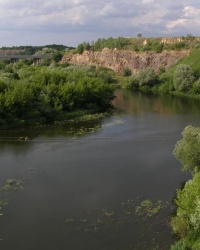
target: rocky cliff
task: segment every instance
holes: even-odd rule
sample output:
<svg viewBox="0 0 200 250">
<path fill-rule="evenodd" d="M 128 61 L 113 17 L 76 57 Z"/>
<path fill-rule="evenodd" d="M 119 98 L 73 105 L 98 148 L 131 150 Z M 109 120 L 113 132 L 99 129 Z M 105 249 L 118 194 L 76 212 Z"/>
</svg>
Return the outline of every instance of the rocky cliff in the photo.
<svg viewBox="0 0 200 250">
<path fill-rule="evenodd" d="M 61 63 L 68 63 L 78 65 L 92 65 L 105 67 L 110 68 L 117 72 L 122 72 L 124 68 L 128 68 L 132 70 L 133 73 L 137 73 L 142 69 L 147 67 L 151 67 L 157 72 L 161 67 L 167 69 L 171 66 L 175 64 L 178 60 L 188 55 L 190 50 L 170 51 L 163 51 L 159 53 L 151 51 L 152 52 L 137 52 L 125 50 L 119 50 L 115 49 L 113 50 L 105 48 L 100 52 L 84 51 L 83 54 L 73 54 L 64 56 Z"/>
</svg>

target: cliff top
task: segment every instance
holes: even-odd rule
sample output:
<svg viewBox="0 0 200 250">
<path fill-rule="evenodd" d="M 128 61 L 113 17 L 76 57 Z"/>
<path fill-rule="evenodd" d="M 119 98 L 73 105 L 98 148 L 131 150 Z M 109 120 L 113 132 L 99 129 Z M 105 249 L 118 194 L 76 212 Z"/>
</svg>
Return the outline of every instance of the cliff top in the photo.
<svg viewBox="0 0 200 250">
<path fill-rule="evenodd" d="M 175 37 L 152 37 L 148 38 L 144 37 L 140 34 L 137 35 L 139 36 L 135 38 L 131 37 L 127 38 L 129 37 L 124 38 L 124 37 L 113 38 L 111 37 L 106 39 L 104 38 L 100 38 L 95 42 L 91 43 L 91 44 L 87 42 L 82 43 L 77 46 L 76 52 L 80 54 L 85 50 L 94 51 L 101 51 L 105 48 L 114 49 L 133 50 L 137 52 L 140 51 L 153 51 L 160 52 L 164 50 L 178 50 L 196 48 L 200 48 L 200 37 L 195 37 L 189 34 L 187 36 Z"/>
</svg>

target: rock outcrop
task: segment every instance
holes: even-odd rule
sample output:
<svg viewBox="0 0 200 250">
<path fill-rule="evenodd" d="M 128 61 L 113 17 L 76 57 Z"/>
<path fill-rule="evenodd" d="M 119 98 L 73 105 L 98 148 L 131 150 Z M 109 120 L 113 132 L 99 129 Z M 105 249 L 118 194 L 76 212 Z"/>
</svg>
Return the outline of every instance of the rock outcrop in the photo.
<svg viewBox="0 0 200 250">
<path fill-rule="evenodd" d="M 178 62 L 181 58 L 185 57 L 189 54 L 189 50 L 171 51 L 166 50 L 159 53 L 151 51 L 149 52 L 139 52 L 124 50 L 119 50 L 115 49 L 113 50 L 105 48 L 101 52 L 85 51 L 81 54 L 73 54 L 64 56 L 61 63 L 68 63 L 76 65 L 94 65 L 98 67 L 103 66 L 101 67 L 106 67 L 112 69 L 117 72 L 122 72 L 124 68 L 128 68 L 132 70 L 133 73 L 138 73 L 142 69 L 149 67 L 153 68 L 156 72 L 163 68 L 167 69 L 171 66 Z"/>
</svg>

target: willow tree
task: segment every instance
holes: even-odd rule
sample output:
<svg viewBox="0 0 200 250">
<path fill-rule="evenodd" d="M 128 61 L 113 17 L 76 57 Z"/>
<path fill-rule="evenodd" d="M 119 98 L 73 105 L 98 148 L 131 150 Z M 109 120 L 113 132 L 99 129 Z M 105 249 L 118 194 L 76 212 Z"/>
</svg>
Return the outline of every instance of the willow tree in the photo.
<svg viewBox="0 0 200 250">
<path fill-rule="evenodd" d="M 195 168 L 199 171 L 200 169 L 200 128 L 197 128 L 190 125 L 185 128 L 182 133 L 182 139 L 176 143 L 175 147 L 174 152 L 173 152 L 177 160 L 183 165 L 183 169 L 182 169 L 184 172 L 189 171 L 193 172 Z"/>
<path fill-rule="evenodd" d="M 175 90 L 180 91 L 186 92 L 190 90 L 195 80 L 194 73 L 190 66 L 188 65 L 183 64 L 178 66 L 174 73 L 174 80 L 173 82 Z"/>
</svg>

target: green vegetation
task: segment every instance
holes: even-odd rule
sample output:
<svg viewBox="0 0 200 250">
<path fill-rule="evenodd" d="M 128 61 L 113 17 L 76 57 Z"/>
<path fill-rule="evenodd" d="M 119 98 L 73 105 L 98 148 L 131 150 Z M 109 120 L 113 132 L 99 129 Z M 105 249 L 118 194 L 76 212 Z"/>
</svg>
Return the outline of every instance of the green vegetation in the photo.
<svg viewBox="0 0 200 250">
<path fill-rule="evenodd" d="M 153 69 L 149 68 L 148 68 L 141 70 L 137 75 L 133 75 L 129 77 L 127 85 L 127 88 L 132 89 L 138 89 L 142 90 L 147 89 L 148 91 L 150 87 L 154 86 L 157 82 L 157 77 Z"/>
<path fill-rule="evenodd" d="M 173 76 L 174 79 L 173 83 L 174 85 L 174 89 L 180 91 L 186 92 L 190 90 L 193 84 L 195 79 L 193 75 L 194 74 L 192 70 L 189 65 L 185 65 L 181 64 L 183 65 L 179 65 L 176 69 Z"/>
<path fill-rule="evenodd" d="M 122 37 L 114 38 L 111 37 L 106 39 L 104 38 L 100 38 L 96 41 L 91 43 L 87 42 L 80 43 L 77 47 L 76 52 L 82 54 L 84 50 L 98 51 L 102 51 L 104 48 L 115 49 L 133 50 L 137 52 L 140 51 L 155 51 L 159 53 L 163 51 L 164 50 L 178 50 L 185 49 L 198 48 L 200 47 L 200 43 L 198 39 L 194 37 L 190 34 L 184 37 L 184 36 L 170 39 L 173 41 L 170 41 L 164 42 L 162 38 L 144 38 L 143 39 L 142 34 L 138 34 L 138 38 L 126 38 Z"/>
<path fill-rule="evenodd" d="M 180 161 L 183 166 L 183 170 L 184 172 L 189 171 L 193 172 L 194 170 L 198 169 L 199 172 L 200 168 L 200 130 L 199 128 L 195 128 L 191 126 L 187 126 L 184 130 L 182 134 L 183 137 L 182 140 L 178 141 L 175 146 L 174 153 L 174 154 L 178 161 Z"/>
<path fill-rule="evenodd" d="M 130 245 L 130 241 L 132 238 L 132 229 L 137 228 L 134 232 L 137 234 L 140 242 L 134 245 L 134 250 L 145 249 L 162 249 L 163 242 L 160 241 L 161 235 L 163 236 L 163 225 L 167 222 L 164 218 L 166 211 L 168 208 L 168 204 L 162 201 L 155 202 L 148 200 L 142 201 L 138 198 L 133 200 L 129 199 L 121 204 L 115 205 L 115 209 L 110 208 L 102 208 L 94 212 L 88 211 L 81 218 L 76 216 L 72 217 L 68 216 L 64 219 L 65 226 L 68 231 L 75 233 L 77 232 L 90 235 L 92 238 L 97 231 L 101 235 L 102 232 L 105 232 L 104 237 L 108 237 L 110 240 L 110 235 L 118 237 L 119 233 L 123 234 L 126 240 L 118 243 L 121 244 L 121 249 L 127 249 Z M 146 234 L 147 230 L 150 233 L 152 238 L 146 238 Z M 140 210 L 137 212 L 135 211 Z"/>
<path fill-rule="evenodd" d="M 4 185 L 0 187 L 0 216 L 3 216 L 3 207 L 9 204 L 9 197 L 11 193 L 16 191 L 23 190 L 23 187 L 24 181 L 20 179 L 10 178 L 9 178 Z"/>
<path fill-rule="evenodd" d="M 15 191 L 21 189 L 23 189 L 23 181 L 19 179 L 8 179 L 6 183 L 2 188 L 2 190 L 7 191 L 13 190 Z"/>
<path fill-rule="evenodd" d="M 152 217 L 153 216 L 157 215 L 162 209 L 166 208 L 168 204 L 163 202 L 164 201 L 159 200 L 156 202 L 154 202 L 150 200 L 146 200 L 142 201 L 137 207 L 136 205 L 135 213 L 140 216 Z"/>
<path fill-rule="evenodd" d="M 126 77 L 133 75 L 132 74 L 132 73 L 131 69 L 128 68 L 124 68 L 123 72 L 123 76 Z"/>
<path fill-rule="evenodd" d="M 179 96 L 186 96 L 191 97 L 200 98 L 200 49 L 193 49 L 190 54 L 186 57 L 182 59 L 175 65 L 166 71 L 161 68 L 157 75 L 152 68 L 148 68 L 141 70 L 138 74 L 134 74 L 130 76 L 127 80 L 126 87 L 135 90 L 148 91 L 156 93 L 168 93 Z"/>
<path fill-rule="evenodd" d="M 192 175 L 192 179 L 186 182 L 184 188 L 177 191 L 177 198 L 174 200 L 177 206 L 177 210 L 176 215 L 172 217 L 171 223 L 173 231 L 176 235 L 179 240 L 172 246 L 171 245 L 171 250 L 196 250 L 200 249 L 200 161 L 199 157 L 200 153 L 200 128 L 196 128 L 191 126 L 184 128 L 182 140 L 178 141 L 175 147 L 174 152 L 175 157 L 183 164 L 183 171 L 191 171 Z"/>
<path fill-rule="evenodd" d="M 53 45 L 37 46 L 19 46 L 5 47 L 0 48 L 0 54 L 2 50 L 13 50 L 17 52 L 18 54 L 33 55 L 39 51 L 41 52 L 42 51 L 50 52 L 55 51 L 53 52 L 59 51 L 70 50 L 74 49 L 74 47 L 70 47 L 62 45 L 52 44 Z"/>
<path fill-rule="evenodd" d="M 25 60 L 21 60 L 16 63 L 10 64 L 3 62 L 1 63 L 0 80 L 0 127 L 4 128 L 10 126 L 14 127 L 31 125 L 52 123 L 54 121 L 67 119 L 72 113 L 75 114 L 79 110 L 80 115 L 92 113 L 104 112 L 111 107 L 111 101 L 114 97 L 114 91 L 115 87 L 111 83 L 115 82 L 113 71 L 102 68 L 97 69 L 93 66 L 89 67 L 59 65 L 51 63 L 50 66 L 43 66 L 43 63 L 39 66 L 30 66 Z"/>
</svg>

